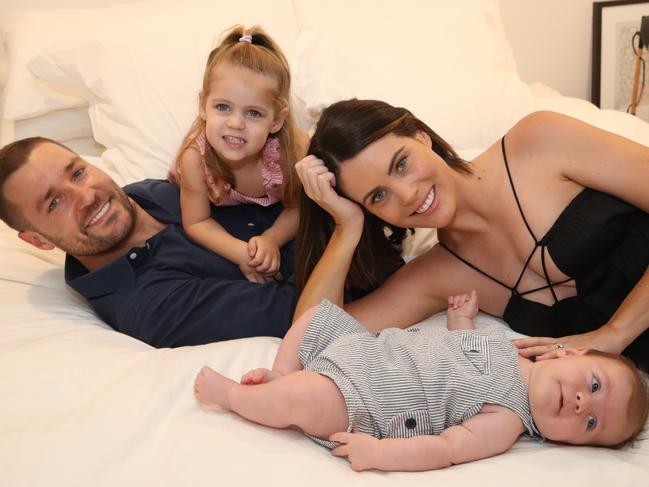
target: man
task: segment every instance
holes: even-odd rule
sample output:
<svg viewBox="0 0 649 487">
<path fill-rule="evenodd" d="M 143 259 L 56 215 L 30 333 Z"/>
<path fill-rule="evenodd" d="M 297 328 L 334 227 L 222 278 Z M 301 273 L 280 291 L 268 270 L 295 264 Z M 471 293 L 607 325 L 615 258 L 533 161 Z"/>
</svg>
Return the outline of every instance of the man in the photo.
<svg viewBox="0 0 649 487">
<path fill-rule="evenodd" d="M 282 337 L 290 325 L 298 294 L 290 280 L 267 279 L 263 284 L 248 282 L 236 265 L 192 242 L 182 230 L 178 188 L 166 181 L 148 180 L 126 186 L 123 190 L 105 173 L 62 145 L 45 138 L 29 138 L 12 143 L 0 150 L 0 218 L 17 231 L 21 239 L 43 250 L 59 248 L 66 252 L 65 277 L 67 284 L 86 298 L 101 318 L 113 328 L 157 347 L 172 347 L 261 335 Z M 268 207 L 241 205 L 237 206 L 213 208 L 212 216 L 233 235 L 245 241 L 269 228 L 282 209 L 280 205 Z M 292 247 L 288 245 L 282 249 L 281 274 L 288 277 L 293 273 Z"/>
</svg>

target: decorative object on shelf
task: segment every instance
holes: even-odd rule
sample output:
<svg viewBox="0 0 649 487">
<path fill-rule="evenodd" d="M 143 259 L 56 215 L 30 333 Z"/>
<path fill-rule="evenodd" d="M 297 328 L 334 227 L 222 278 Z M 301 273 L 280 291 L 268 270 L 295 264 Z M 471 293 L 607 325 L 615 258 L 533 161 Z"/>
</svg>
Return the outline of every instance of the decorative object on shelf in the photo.
<svg viewBox="0 0 649 487">
<path fill-rule="evenodd" d="M 645 68 L 643 53 L 649 42 L 649 19 L 644 27 L 644 38 L 641 34 L 641 25 L 645 16 L 649 17 L 649 1 L 631 0 L 605 1 L 593 3 L 593 41 L 591 101 L 601 108 L 631 112 L 649 121 L 649 102 L 641 103 L 644 86 Z"/>
<path fill-rule="evenodd" d="M 643 16 L 641 22 L 640 30 L 634 34 L 633 39 L 638 38 L 638 47 L 636 48 L 632 40 L 632 42 L 636 56 L 634 72 L 633 87 L 630 106 L 629 104 L 629 113 L 636 115 L 637 106 L 639 105 L 644 93 L 645 84 L 646 66 L 643 55 L 644 51 L 644 47 L 648 45 L 649 41 L 649 16 Z M 642 74 L 642 81 L 640 82 L 641 72 Z"/>
</svg>

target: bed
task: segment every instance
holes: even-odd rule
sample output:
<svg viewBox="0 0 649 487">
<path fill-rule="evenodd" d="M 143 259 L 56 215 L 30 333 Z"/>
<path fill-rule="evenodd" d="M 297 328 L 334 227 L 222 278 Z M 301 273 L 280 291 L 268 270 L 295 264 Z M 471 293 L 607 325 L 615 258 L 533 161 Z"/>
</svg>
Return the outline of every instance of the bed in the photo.
<svg viewBox="0 0 649 487">
<path fill-rule="evenodd" d="M 346 97 L 378 98 L 410 108 L 451 143 L 465 157 L 470 158 L 498 139 L 520 117 L 539 108 L 560 111 L 649 145 L 649 125 L 625 113 L 600 110 L 585 101 L 563 97 L 543 85 L 528 86 L 520 81 L 510 46 L 503 31 L 498 4 L 494 0 L 378 1 L 247 0 L 244 6 L 221 0 L 201 1 L 157 0 L 93 8 L 24 11 L 0 19 L 4 51 L 1 144 L 29 135 L 44 135 L 64 142 L 107 171 L 121 184 L 148 177 L 164 177 L 169 161 L 196 112 L 197 91 L 205 59 L 220 32 L 234 24 L 263 24 L 285 50 L 294 71 L 293 101 L 300 125 L 309 130 L 323 106 Z M 295 430 L 274 430 L 246 422 L 233 415 L 201 409 L 192 395 L 193 376 L 206 364 L 235 379 L 251 367 L 270 366 L 280 340 L 262 337 L 174 349 L 155 349 L 135 339 L 115 332 L 99 320 L 86 303 L 64 286 L 62 252 L 42 252 L 21 242 L 12 230 L 2 225 L 0 229 L 0 484 L 7 487 L 42 486 L 363 485 L 550 485 L 560 483 L 596 486 L 646 485 L 649 474 L 649 434 L 645 430 L 632 447 L 616 450 L 543 444 L 523 438 L 508 453 L 478 462 L 427 473 L 354 473 L 345 460 L 336 458 Z M 434 243 L 434 232 L 419 231 L 406 247 L 408 256 L 417 255 Z M 428 318 L 424 326 L 443 326 L 443 315 Z M 480 314 L 479 325 L 504 323 Z"/>
</svg>

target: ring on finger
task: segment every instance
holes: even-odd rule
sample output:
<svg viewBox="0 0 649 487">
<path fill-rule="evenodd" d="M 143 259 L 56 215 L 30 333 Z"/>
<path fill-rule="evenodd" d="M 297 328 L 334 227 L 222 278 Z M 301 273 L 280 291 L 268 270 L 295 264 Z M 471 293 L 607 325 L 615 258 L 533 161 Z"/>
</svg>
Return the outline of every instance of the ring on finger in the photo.
<svg viewBox="0 0 649 487">
<path fill-rule="evenodd" d="M 565 348 L 565 344 L 563 342 L 559 342 L 555 344 L 555 348 L 558 349 L 563 349 Z"/>
</svg>

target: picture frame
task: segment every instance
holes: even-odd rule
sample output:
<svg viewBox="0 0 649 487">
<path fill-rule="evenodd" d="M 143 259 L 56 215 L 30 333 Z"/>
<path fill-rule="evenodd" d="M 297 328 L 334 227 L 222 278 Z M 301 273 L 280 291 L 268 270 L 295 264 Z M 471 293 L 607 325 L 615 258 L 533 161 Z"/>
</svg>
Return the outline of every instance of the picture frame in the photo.
<svg viewBox="0 0 649 487">
<path fill-rule="evenodd" d="M 634 34 L 640 30 L 642 16 L 649 16 L 649 1 L 639 0 L 621 0 L 617 1 L 599 1 L 593 2 L 592 55 L 592 69 L 591 102 L 603 109 L 611 109 L 627 111 L 631 103 L 636 55 L 632 43 Z M 638 108 L 637 115 L 649 121 L 649 96 L 644 96 Z"/>
</svg>

